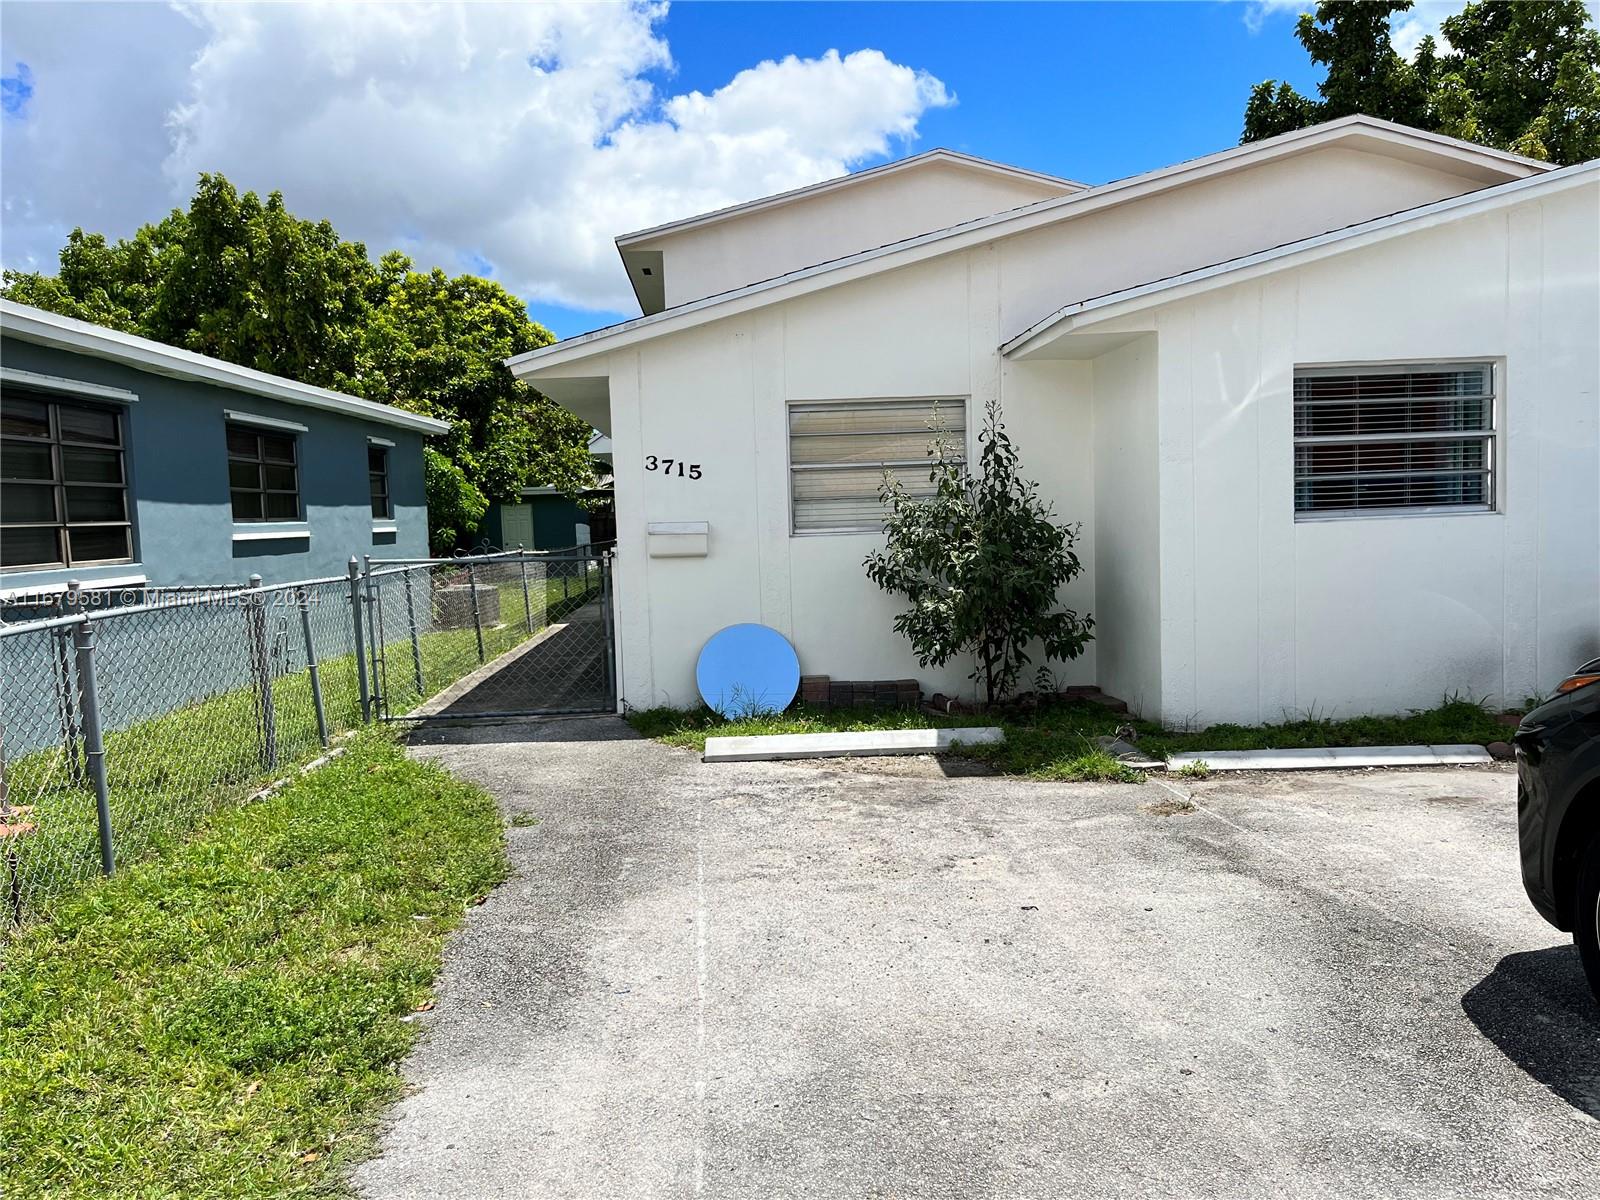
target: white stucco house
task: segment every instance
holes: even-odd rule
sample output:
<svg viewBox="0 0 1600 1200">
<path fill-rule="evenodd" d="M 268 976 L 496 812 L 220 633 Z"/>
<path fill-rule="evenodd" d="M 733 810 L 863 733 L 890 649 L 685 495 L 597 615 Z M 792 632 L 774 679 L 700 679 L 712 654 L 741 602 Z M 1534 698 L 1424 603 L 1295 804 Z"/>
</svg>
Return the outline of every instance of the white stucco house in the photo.
<svg viewBox="0 0 1600 1200">
<path fill-rule="evenodd" d="M 1094 187 L 940 151 L 617 239 L 645 315 L 511 359 L 513 372 L 611 436 L 615 450 L 620 697 L 630 706 L 695 704 L 694 661 L 705 638 L 731 622 L 763 621 L 791 637 L 806 672 L 846 679 L 920 678 L 925 690 L 971 695 L 970 662 L 924 671 L 891 626 L 896 602 L 866 580 L 861 561 L 882 539 L 874 494 L 884 463 L 919 463 L 933 405 L 974 444 L 985 402 L 997 396 L 1028 471 L 1063 520 L 1083 523 L 1083 572 L 1061 599 L 1097 621 L 1089 652 L 1057 672 L 1063 683 L 1096 684 L 1150 718 L 1192 724 L 1269 721 L 1310 709 L 1343 715 L 1431 706 L 1449 691 L 1511 704 L 1543 690 L 1600 647 L 1600 161 L 1564 168 L 1368 118 L 1352 117 Z"/>
</svg>

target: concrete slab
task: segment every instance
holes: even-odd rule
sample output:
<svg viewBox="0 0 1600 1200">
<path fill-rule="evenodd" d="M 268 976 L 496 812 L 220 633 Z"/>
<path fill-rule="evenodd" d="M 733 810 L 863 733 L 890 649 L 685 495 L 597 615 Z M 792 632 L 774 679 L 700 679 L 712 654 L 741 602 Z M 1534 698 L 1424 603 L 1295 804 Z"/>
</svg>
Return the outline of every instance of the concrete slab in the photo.
<svg viewBox="0 0 1600 1200">
<path fill-rule="evenodd" d="M 1491 763 L 1493 759 L 1483 747 L 1475 745 L 1418 745 L 1412 746 L 1284 749 L 1268 750 L 1194 752 L 1171 755 L 1167 761 L 1168 770 L 1175 771 L 1202 761 L 1213 771 L 1266 770 L 1306 770 L 1371 767 L 1474 765 Z"/>
<path fill-rule="evenodd" d="M 1323 1196 L 1439 1200 L 1592 1195 L 1600 1164 L 1600 1019 L 1569 938 L 1546 926 L 1524 897 L 1517 867 L 1515 775 L 1511 768 L 1237 774 L 1124 786 L 910 773 L 916 758 L 703 765 L 694 754 L 639 740 L 615 717 L 422 729 L 413 751 L 491 789 L 507 813 L 538 817 L 506 828 L 513 875 L 452 936 L 422 1040 L 405 1065 L 406 1091 L 353 1187 L 370 1200 L 635 1200 L 833 1200 L 892 1196 L 947 1200 L 1306 1200 Z"/>
<path fill-rule="evenodd" d="M 703 761 L 708 763 L 794 760 L 801 759 L 943 753 L 961 745 L 996 744 L 1004 741 L 1004 731 L 997 727 L 957 728 L 842 732 L 707 738 Z"/>
</svg>

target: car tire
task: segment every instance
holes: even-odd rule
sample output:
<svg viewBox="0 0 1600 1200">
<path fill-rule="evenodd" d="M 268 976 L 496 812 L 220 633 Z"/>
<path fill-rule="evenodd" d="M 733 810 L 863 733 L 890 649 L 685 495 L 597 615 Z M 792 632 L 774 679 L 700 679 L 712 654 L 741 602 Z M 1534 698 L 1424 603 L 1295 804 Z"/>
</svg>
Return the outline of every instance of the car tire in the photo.
<svg viewBox="0 0 1600 1200">
<path fill-rule="evenodd" d="M 1600 834 L 1596 834 L 1589 842 L 1579 866 L 1575 903 L 1573 937 L 1592 991 L 1600 1004 Z"/>
</svg>

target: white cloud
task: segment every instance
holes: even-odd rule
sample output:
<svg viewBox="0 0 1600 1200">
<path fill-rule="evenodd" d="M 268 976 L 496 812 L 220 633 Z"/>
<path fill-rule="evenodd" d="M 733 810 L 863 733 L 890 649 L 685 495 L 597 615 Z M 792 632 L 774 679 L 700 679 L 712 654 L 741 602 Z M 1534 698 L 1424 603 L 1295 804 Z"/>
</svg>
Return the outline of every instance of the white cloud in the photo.
<svg viewBox="0 0 1600 1200">
<path fill-rule="evenodd" d="M 1314 10 L 1314 3 L 1303 0 L 1248 0 L 1244 5 L 1243 20 L 1248 30 L 1253 34 L 1259 33 L 1270 17 L 1286 13 L 1297 16 L 1301 12 Z"/>
<path fill-rule="evenodd" d="M 1464 0 L 1417 0 L 1411 9 L 1394 15 L 1391 20 L 1391 44 L 1404 59 L 1411 60 L 1424 37 L 1433 36 L 1440 54 L 1450 51 L 1449 40 L 1441 33 L 1440 23 L 1445 18 L 1459 13 L 1464 8 Z"/>
<path fill-rule="evenodd" d="M 633 301 L 610 241 L 616 234 L 841 174 L 854 165 L 901 150 L 928 109 L 954 102 L 938 79 L 869 50 L 757 63 L 713 91 L 660 95 L 654 81 L 671 73 L 671 53 L 658 28 L 665 5 L 250 5 L 201 3 L 183 8 L 184 19 L 142 5 L 105 13 L 99 36 L 83 39 L 83 6 L 29 5 L 25 29 L 7 13 L 4 62 L 27 61 L 35 75 L 27 119 L 7 121 L 5 147 L 6 263 L 49 259 L 72 223 L 121 235 L 187 197 L 197 171 L 220 170 L 241 187 L 282 190 L 294 212 L 326 218 L 375 252 L 395 246 L 453 271 L 483 259 L 506 286 L 531 299 L 602 309 L 628 309 Z"/>
</svg>

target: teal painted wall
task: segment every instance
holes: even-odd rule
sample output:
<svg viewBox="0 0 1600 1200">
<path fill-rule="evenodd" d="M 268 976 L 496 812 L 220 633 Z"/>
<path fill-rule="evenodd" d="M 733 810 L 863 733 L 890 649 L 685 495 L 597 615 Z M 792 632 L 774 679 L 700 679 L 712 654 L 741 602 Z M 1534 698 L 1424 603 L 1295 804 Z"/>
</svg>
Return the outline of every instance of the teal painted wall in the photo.
<svg viewBox="0 0 1600 1200">
<path fill-rule="evenodd" d="M 528 548 L 544 550 L 569 548 L 580 542 L 578 526 L 590 524 L 589 514 L 572 500 L 558 495 L 524 497 L 522 503 L 530 506 L 534 539 Z M 489 507 L 473 545 L 486 543 L 497 549 L 515 548 L 518 540 L 515 536 L 515 524 L 503 510 L 511 506 L 494 503 Z"/>
<path fill-rule="evenodd" d="M 44 587 L 75 577 L 85 582 L 143 574 L 158 585 L 241 582 L 254 572 L 269 582 L 344 574 L 350 556 L 425 557 L 428 552 L 421 435 L 388 425 L 192 381 L 179 380 L 93 357 L 5 337 L 0 340 L 0 358 L 7 367 L 130 390 L 140 399 L 123 407 L 129 491 L 134 510 L 134 563 L 0 573 L 0 589 Z M 294 422 L 309 428 L 298 435 L 303 523 L 233 523 L 228 484 L 224 409 Z M 395 535 L 375 535 L 369 501 L 366 452 L 368 435 L 391 440 L 389 470 Z M 310 539 L 233 542 L 234 532 L 276 529 L 309 529 Z"/>
</svg>

